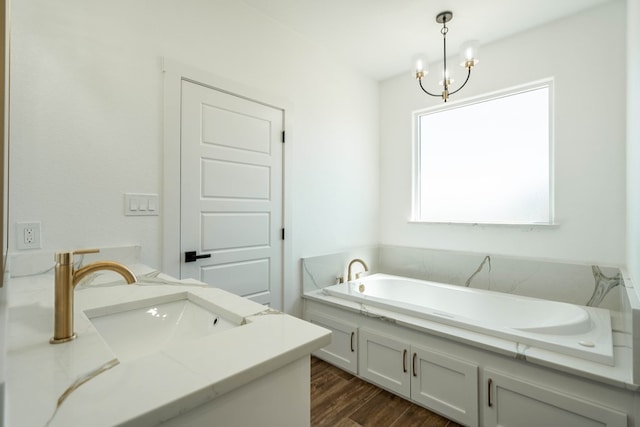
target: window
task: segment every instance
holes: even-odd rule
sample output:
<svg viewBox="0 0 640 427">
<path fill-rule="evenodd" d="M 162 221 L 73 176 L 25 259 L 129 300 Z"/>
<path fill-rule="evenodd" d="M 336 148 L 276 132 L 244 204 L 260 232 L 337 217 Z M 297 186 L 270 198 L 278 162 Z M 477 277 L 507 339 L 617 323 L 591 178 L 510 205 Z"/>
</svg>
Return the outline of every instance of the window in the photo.
<svg viewBox="0 0 640 427">
<path fill-rule="evenodd" d="M 552 224 L 552 157 L 551 153 L 552 81 L 545 81 L 480 98 L 414 113 L 416 135 L 414 161 L 414 221 L 456 223 L 520 224 Z"/>
</svg>

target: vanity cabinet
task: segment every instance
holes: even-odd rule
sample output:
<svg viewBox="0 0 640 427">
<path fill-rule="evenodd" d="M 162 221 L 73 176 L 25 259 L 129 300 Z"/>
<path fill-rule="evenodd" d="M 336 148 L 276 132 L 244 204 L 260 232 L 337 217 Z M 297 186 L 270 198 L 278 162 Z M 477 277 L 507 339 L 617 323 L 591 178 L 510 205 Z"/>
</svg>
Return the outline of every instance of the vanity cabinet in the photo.
<svg viewBox="0 0 640 427">
<path fill-rule="evenodd" d="M 393 392 L 416 402 L 460 423 L 470 426 L 478 426 L 478 369 L 477 365 L 429 347 L 409 342 L 362 327 L 359 332 L 359 368 L 360 376 Z"/>
<path fill-rule="evenodd" d="M 357 352 L 358 340 L 358 329 L 357 325 L 334 317 L 309 310 L 305 312 L 305 320 L 332 331 L 331 344 L 320 349 L 312 353 L 314 355 L 342 369 L 355 375 L 358 375 L 358 361 Z"/>
<path fill-rule="evenodd" d="M 483 410 L 484 426 L 521 427 L 555 426 L 572 427 L 627 427 L 627 414 L 552 388 L 548 387 L 492 369 L 483 369 L 483 381 L 486 388 L 486 401 Z"/>
</svg>

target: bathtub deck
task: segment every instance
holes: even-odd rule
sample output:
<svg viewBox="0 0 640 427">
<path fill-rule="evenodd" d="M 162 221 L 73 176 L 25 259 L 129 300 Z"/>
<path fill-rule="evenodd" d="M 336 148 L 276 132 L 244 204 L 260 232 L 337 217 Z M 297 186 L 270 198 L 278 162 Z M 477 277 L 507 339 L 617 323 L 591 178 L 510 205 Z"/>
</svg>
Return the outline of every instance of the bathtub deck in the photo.
<svg viewBox="0 0 640 427">
<path fill-rule="evenodd" d="M 460 427 L 458 424 L 362 380 L 315 357 L 311 357 L 311 427 L 327 426 L 354 427 L 366 426 L 387 427 L 393 426 L 452 427 Z"/>
<path fill-rule="evenodd" d="M 379 273 L 375 273 L 353 282 L 332 285 L 314 293 L 319 299 L 332 298 L 364 306 L 368 310 L 373 308 L 394 312 L 393 318 L 403 315 L 413 318 L 472 332 L 485 336 L 504 340 L 523 349 L 524 356 L 535 355 L 539 351 L 577 358 L 613 367 L 615 363 L 611 317 L 609 310 L 482 290 Z M 539 313 L 546 313 L 542 318 Z"/>
</svg>

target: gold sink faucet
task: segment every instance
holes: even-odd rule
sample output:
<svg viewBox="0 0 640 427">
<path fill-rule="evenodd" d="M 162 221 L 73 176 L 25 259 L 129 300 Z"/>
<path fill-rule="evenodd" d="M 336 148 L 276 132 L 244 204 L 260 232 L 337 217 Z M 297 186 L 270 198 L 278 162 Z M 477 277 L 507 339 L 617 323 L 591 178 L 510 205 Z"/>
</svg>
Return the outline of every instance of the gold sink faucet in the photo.
<svg viewBox="0 0 640 427">
<path fill-rule="evenodd" d="M 77 270 L 74 270 L 73 259 L 74 254 L 81 254 L 98 253 L 99 249 L 85 249 L 67 252 L 60 252 L 55 254 L 55 289 L 54 320 L 54 336 L 50 339 L 50 343 L 55 344 L 67 342 L 74 339 L 78 336 L 74 331 L 74 291 L 75 287 L 83 278 L 92 273 L 102 270 L 108 270 L 116 272 L 123 276 L 129 285 L 137 280 L 134 274 L 125 266 L 119 263 L 110 261 L 102 261 L 89 264 Z"/>
<path fill-rule="evenodd" d="M 352 259 L 348 265 L 348 272 L 347 281 L 351 281 L 352 279 L 352 268 L 353 264 L 357 263 L 361 264 L 364 269 L 364 273 L 368 271 L 368 268 L 366 264 L 363 260 L 359 259 Z M 356 277 L 355 275 L 356 280 L 359 278 L 361 273 L 356 273 Z"/>
</svg>

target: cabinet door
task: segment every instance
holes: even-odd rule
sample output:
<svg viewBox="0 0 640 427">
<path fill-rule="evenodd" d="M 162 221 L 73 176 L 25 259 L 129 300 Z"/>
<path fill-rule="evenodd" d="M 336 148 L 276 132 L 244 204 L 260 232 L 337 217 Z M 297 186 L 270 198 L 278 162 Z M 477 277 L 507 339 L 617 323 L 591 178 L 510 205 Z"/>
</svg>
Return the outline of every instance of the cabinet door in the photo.
<svg viewBox="0 0 640 427">
<path fill-rule="evenodd" d="M 409 352 L 410 348 L 408 343 L 373 331 L 362 328 L 359 332 L 359 371 L 362 378 L 366 379 L 402 396 L 409 397 L 410 393 Z"/>
<path fill-rule="evenodd" d="M 316 324 L 332 331 L 332 339 L 330 344 L 314 352 L 314 355 L 344 370 L 357 375 L 357 349 L 358 341 L 356 325 L 322 314 L 312 311 L 307 311 L 306 318 L 309 322 Z"/>
<path fill-rule="evenodd" d="M 485 426 L 524 427 L 554 426 L 573 427 L 627 427 L 627 416 L 623 413 L 554 389 L 548 388 L 532 382 L 486 368 L 485 373 L 487 392 L 487 399 L 483 407 L 484 419 Z"/>
<path fill-rule="evenodd" d="M 411 374 L 411 399 L 451 419 L 468 426 L 478 426 L 478 365 L 451 356 L 426 347 L 412 346 Z"/>
</svg>

